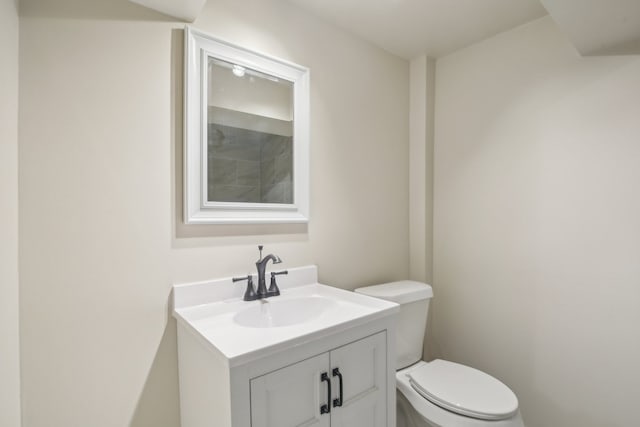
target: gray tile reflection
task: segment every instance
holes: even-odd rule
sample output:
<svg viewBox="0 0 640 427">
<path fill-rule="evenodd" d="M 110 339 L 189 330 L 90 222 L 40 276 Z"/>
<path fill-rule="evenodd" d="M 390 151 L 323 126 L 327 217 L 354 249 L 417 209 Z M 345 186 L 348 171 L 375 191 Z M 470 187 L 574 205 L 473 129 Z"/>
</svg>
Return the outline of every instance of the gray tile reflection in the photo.
<svg viewBox="0 0 640 427">
<path fill-rule="evenodd" d="M 254 161 L 237 161 L 237 184 L 244 185 L 260 186 L 260 162 Z"/>
<path fill-rule="evenodd" d="M 237 176 L 237 161 L 224 158 L 210 157 L 208 164 L 208 179 L 209 185 L 224 184 L 235 184 Z"/>
<path fill-rule="evenodd" d="M 292 138 L 244 129 L 209 123 L 208 132 L 208 197 L 210 201 L 261 203 L 293 203 L 293 178 Z"/>
<path fill-rule="evenodd" d="M 229 202 L 260 203 L 260 188 L 256 186 L 226 185 L 216 185 L 212 187 L 209 187 L 208 195 L 210 200 L 214 201 Z"/>
<path fill-rule="evenodd" d="M 262 194 L 262 201 L 265 203 L 284 203 L 283 184 L 279 183 L 271 186 Z"/>
</svg>

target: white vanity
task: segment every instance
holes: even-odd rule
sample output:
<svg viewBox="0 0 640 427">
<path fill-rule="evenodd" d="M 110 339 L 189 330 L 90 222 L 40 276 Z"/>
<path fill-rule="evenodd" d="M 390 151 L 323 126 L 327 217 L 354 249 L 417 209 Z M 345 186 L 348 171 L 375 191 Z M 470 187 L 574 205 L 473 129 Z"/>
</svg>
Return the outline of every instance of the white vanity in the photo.
<svg viewBox="0 0 640 427">
<path fill-rule="evenodd" d="M 395 322 L 399 307 L 395 304 L 317 283 L 317 270 L 315 266 L 288 269 L 289 274 L 278 279 L 281 295 L 262 300 L 244 301 L 242 297 L 246 284 L 232 284 L 231 278 L 173 286 L 174 316 L 177 320 L 181 417 L 182 427 L 291 427 L 296 426 L 395 427 L 395 347 Z"/>
</svg>

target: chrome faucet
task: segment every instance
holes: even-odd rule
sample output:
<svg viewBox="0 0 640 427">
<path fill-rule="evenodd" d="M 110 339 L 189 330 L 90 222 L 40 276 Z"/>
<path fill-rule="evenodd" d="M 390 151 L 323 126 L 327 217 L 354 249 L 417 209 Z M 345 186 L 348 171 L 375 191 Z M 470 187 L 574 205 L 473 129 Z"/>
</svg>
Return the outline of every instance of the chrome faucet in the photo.
<svg viewBox="0 0 640 427">
<path fill-rule="evenodd" d="M 267 290 L 266 285 L 266 280 L 265 276 L 266 272 L 266 267 L 269 260 L 271 260 L 274 264 L 278 264 L 282 262 L 278 256 L 272 254 L 266 255 L 263 259 L 262 255 L 263 245 L 259 245 L 258 247 L 260 255 L 259 259 L 256 263 L 258 274 L 258 287 L 256 292 L 257 296 L 256 300 L 257 299 L 266 298 L 272 296 L 279 295 L 279 290 L 276 294 L 277 288 L 274 290 Z"/>
</svg>

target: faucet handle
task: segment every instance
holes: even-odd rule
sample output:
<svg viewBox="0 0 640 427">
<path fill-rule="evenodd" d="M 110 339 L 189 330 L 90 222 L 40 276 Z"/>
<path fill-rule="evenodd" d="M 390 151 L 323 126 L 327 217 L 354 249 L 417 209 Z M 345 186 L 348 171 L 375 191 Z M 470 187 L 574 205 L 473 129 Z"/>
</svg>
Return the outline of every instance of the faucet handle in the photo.
<svg viewBox="0 0 640 427">
<path fill-rule="evenodd" d="M 281 270 L 283 271 L 275 272 L 271 272 L 271 277 L 270 284 L 269 288 L 267 292 L 268 296 L 276 296 L 280 295 L 280 292 L 276 282 L 276 276 L 279 275 L 284 275 L 288 274 L 288 270 Z"/>
<path fill-rule="evenodd" d="M 249 273 L 247 276 L 237 277 L 233 277 L 232 280 L 233 283 L 240 281 L 244 281 L 246 280 L 252 282 L 252 277 Z"/>
<path fill-rule="evenodd" d="M 273 272 L 270 273 L 272 278 L 273 278 L 277 275 L 287 275 L 288 273 L 288 271 L 286 270 L 281 270 L 283 271 Z"/>
<path fill-rule="evenodd" d="M 247 282 L 247 287 L 243 298 L 245 302 L 246 301 L 252 301 L 258 298 L 254 288 L 253 282 L 253 278 L 251 274 L 249 274 L 245 277 L 236 277 L 232 278 L 232 282 L 244 281 L 245 279 Z"/>
</svg>

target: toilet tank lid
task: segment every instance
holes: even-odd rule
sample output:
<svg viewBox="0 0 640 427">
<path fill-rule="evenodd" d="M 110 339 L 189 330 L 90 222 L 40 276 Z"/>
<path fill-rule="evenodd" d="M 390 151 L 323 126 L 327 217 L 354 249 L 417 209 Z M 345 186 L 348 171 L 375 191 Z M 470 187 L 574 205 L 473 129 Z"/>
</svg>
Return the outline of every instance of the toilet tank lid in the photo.
<svg viewBox="0 0 640 427">
<path fill-rule="evenodd" d="M 433 296 L 433 291 L 430 285 L 421 282 L 405 280 L 358 288 L 354 292 L 402 304 L 432 298 Z"/>
</svg>

